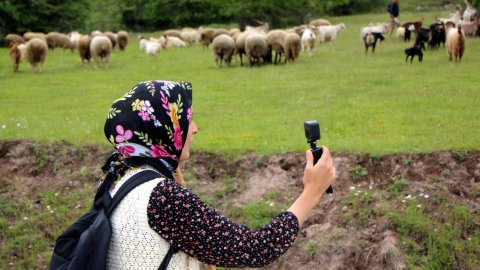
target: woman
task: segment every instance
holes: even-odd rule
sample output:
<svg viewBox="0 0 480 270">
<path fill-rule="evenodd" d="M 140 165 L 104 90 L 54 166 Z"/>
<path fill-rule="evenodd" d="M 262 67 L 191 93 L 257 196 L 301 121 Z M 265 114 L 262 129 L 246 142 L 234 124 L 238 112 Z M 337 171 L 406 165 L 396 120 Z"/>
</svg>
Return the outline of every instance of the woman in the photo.
<svg viewBox="0 0 480 270">
<path fill-rule="evenodd" d="M 178 163 L 188 160 L 193 136 L 199 131 L 192 117 L 192 91 L 191 84 L 186 82 L 148 81 L 136 85 L 112 105 L 108 113 L 104 133 L 117 150 L 104 165 L 105 176 L 115 176 L 117 180 L 109 193 L 113 196 L 120 186 L 136 173 L 148 169 L 157 171 L 166 177 L 154 179 L 139 186 L 126 195 L 111 216 L 112 234 L 107 262 L 108 269 L 157 269 L 171 246 L 180 251 L 171 257 L 169 269 L 199 269 L 199 262 L 211 265 L 227 267 L 259 267 L 267 265 L 287 251 L 296 238 L 299 228 L 335 178 L 335 171 L 328 149 L 324 147 L 324 154 L 317 164 L 313 166 L 313 155 L 309 150 L 306 155 L 307 161 L 304 176 L 304 191 L 286 212 L 282 212 L 263 228 L 251 230 L 245 226 L 236 224 L 209 207 L 187 189 L 178 168 Z"/>
</svg>

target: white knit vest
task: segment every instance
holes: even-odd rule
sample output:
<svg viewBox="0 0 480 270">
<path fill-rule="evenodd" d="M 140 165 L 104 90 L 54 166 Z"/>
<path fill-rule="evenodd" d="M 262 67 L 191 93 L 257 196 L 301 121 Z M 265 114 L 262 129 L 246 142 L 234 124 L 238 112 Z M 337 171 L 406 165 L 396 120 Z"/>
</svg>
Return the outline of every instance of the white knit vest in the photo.
<svg viewBox="0 0 480 270">
<path fill-rule="evenodd" d="M 149 269 L 156 270 L 160 265 L 169 248 L 170 244 L 148 226 L 147 208 L 150 195 L 153 189 L 164 178 L 157 178 L 140 185 L 128 193 L 118 205 L 110 217 L 112 229 L 112 234 L 107 259 L 107 269 Z M 167 270 L 199 270 L 199 261 L 180 251 L 173 255 Z M 132 175 L 147 168 L 143 168 L 131 171 L 124 176 L 110 192 L 113 196 L 121 185 L 127 181 Z"/>
</svg>

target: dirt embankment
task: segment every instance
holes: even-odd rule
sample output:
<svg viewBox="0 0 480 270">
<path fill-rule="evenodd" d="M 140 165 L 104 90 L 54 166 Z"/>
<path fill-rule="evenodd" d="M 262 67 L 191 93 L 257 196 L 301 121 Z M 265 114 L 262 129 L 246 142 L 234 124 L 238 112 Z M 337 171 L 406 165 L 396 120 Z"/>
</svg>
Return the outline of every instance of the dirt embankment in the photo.
<svg viewBox="0 0 480 270">
<path fill-rule="evenodd" d="M 334 194 L 325 196 L 301 229 L 299 237 L 292 248 L 268 269 L 406 269 L 408 265 L 407 259 L 399 244 L 401 238 L 387 217 L 387 213 L 372 213 L 362 221 L 362 226 L 358 226 L 361 217 L 355 216 L 351 220 L 346 219 L 350 205 L 345 203 L 358 192 L 382 194 L 383 203 L 398 203 L 406 194 L 415 197 L 430 211 L 435 211 L 436 203 L 432 198 L 437 197 L 464 205 L 473 216 L 480 217 L 480 152 L 441 152 L 429 154 L 400 154 L 375 157 L 365 154 L 351 154 L 333 153 L 338 179 L 334 185 Z M 268 192 L 277 192 L 276 203 L 285 205 L 301 193 L 302 179 L 305 158 L 303 153 L 292 153 L 263 156 L 251 153 L 232 160 L 211 153 L 192 153 L 192 160 L 184 166 L 184 174 L 192 179 L 191 188 L 197 194 L 215 197 L 215 191 L 224 188 L 222 180 L 226 177 L 233 178 L 238 188 L 227 197 L 216 203 L 221 210 L 230 203 L 241 205 L 263 199 Z M 63 142 L 42 145 L 27 141 L 0 141 L 0 193 L 31 194 L 50 188 L 66 191 L 87 183 L 95 186 L 100 175 L 100 167 L 105 159 L 111 152 L 110 148 L 92 145 L 79 147 Z M 392 186 L 398 179 L 407 183 L 398 196 L 391 192 Z M 432 200 L 426 199 L 428 195 Z"/>
</svg>

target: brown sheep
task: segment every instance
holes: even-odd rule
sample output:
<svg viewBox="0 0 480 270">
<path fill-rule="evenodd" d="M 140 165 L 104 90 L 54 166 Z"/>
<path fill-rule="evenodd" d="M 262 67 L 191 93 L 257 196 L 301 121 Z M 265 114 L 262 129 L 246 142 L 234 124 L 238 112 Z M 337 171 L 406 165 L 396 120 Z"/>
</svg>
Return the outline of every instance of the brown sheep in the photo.
<svg viewBox="0 0 480 270">
<path fill-rule="evenodd" d="M 32 39 L 35 38 L 44 39 L 42 40 L 46 41 L 46 35 L 44 33 L 38 32 L 27 32 L 23 34 L 24 41 L 25 40 L 27 42 Z"/>
<path fill-rule="evenodd" d="M 209 44 L 212 42 L 215 37 L 220 35 L 223 34 L 227 34 L 228 36 L 228 30 L 219 28 L 218 29 L 210 28 L 205 28 L 200 30 L 200 40 L 204 48 L 208 48 Z"/>
<path fill-rule="evenodd" d="M 53 49 L 59 47 L 65 49 L 69 49 L 73 51 L 74 47 L 73 48 L 73 44 L 68 36 L 68 35 L 56 32 L 49 32 L 46 36 L 46 40 L 49 48 Z"/>
<path fill-rule="evenodd" d="M 288 33 L 285 37 L 284 43 L 285 57 L 285 63 L 289 62 L 290 61 L 294 62 L 297 57 L 298 59 L 301 49 L 301 40 L 299 35 L 295 33 Z"/>
<path fill-rule="evenodd" d="M 309 25 L 312 25 L 318 27 L 318 26 L 331 25 L 331 24 L 328 20 L 322 19 L 314 19 L 309 22 Z"/>
<path fill-rule="evenodd" d="M 172 36 L 176 37 L 181 38 L 181 34 L 180 31 L 179 31 L 175 29 L 169 29 L 165 31 L 164 31 L 163 35 L 168 36 Z"/>
<path fill-rule="evenodd" d="M 79 39 L 77 45 L 77 49 L 79 53 L 79 55 L 81 59 L 82 64 L 85 62 L 83 61 L 89 62 L 91 58 L 90 47 L 91 37 L 88 35 L 82 35 Z"/>
<path fill-rule="evenodd" d="M 128 43 L 128 32 L 122 30 L 117 33 L 117 42 L 120 49 L 122 52 L 125 49 Z"/>
<path fill-rule="evenodd" d="M 45 40 L 40 38 L 33 38 L 27 42 L 26 47 L 26 57 L 32 66 L 35 72 L 40 72 L 40 70 L 43 65 L 44 61 L 45 61 L 48 50 L 48 46 Z"/>
<path fill-rule="evenodd" d="M 15 42 L 19 44 L 24 43 L 26 43 L 25 42 L 24 38 L 19 35 L 11 33 L 4 38 L 8 41 L 9 46 L 12 46 Z"/>
<path fill-rule="evenodd" d="M 277 58 L 278 56 L 278 61 L 281 61 L 282 54 L 284 54 L 284 40 L 287 33 L 286 31 L 282 30 L 271 30 L 267 35 L 267 45 L 272 49 L 270 50 L 275 51 L 275 57 L 273 63 L 277 65 Z"/>
<path fill-rule="evenodd" d="M 460 61 L 463 55 L 465 48 L 465 34 L 462 30 L 460 25 L 456 28 L 450 28 L 447 33 L 446 41 L 445 46 L 449 55 L 449 61 L 450 61 L 454 60 L 451 58 L 455 58 L 455 62 Z"/>
<path fill-rule="evenodd" d="M 13 64 L 13 69 L 14 73 L 18 72 L 19 65 L 21 58 L 21 53 L 18 47 L 18 42 L 13 42 L 12 46 L 9 52 L 10 58 Z"/>
<path fill-rule="evenodd" d="M 117 43 L 117 37 L 113 32 L 107 31 L 108 32 L 104 32 L 104 35 L 108 37 L 110 40 L 112 44 L 112 49 L 115 49 L 115 47 Z"/>
</svg>

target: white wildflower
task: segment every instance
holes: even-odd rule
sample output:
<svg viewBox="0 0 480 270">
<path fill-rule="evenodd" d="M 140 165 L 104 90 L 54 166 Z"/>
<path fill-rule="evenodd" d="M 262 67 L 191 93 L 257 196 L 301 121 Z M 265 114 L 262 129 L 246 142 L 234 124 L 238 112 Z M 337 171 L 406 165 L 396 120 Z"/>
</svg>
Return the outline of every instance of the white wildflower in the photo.
<svg viewBox="0 0 480 270">
<path fill-rule="evenodd" d="M 350 186 L 350 190 L 355 190 L 355 186 Z"/>
<path fill-rule="evenodd" d="M 421 205 L 419 204 L 418 203 L 417 208 L 421 208 Z"/>
<path fill-rule="evenodd" d="M 23 220 L 27 221 L 25 220 L 28 220 L 28 217 L 26 216 L 24 216 L 23 219 Z"/>
<path fill-rule="evenodd" d="M 430 198 L 428 197 L 430 196 L 425 194 L 424 197 L 426 199 Z"/>
</svg>

